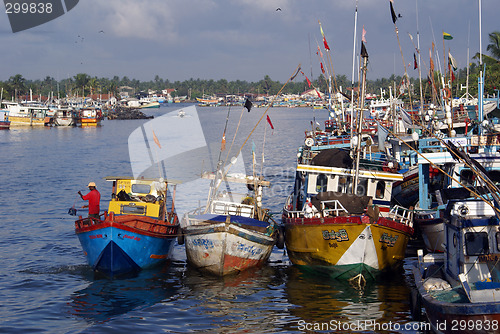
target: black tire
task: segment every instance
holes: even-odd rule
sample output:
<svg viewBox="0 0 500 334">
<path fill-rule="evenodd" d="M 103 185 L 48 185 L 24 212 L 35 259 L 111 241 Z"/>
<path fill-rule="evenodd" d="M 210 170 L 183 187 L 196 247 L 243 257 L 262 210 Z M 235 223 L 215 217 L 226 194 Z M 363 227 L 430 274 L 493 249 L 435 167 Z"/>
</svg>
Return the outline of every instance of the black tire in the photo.
<svg viewBox="0 0 500 334">
<path fill-rule="evenodd" d="M 185 239 L 184 235 L 182 231 L 180 231 L 177 237 L 177 241 L 179 245 L 183 245 L 185 241 Z"/>
<path fill-rule="evenodd" d="M 277 248 L 279 249 L 283 249 L 285 244 L 285 238 L 284 231 L 283 227 L 279 227 L 278 230 L 276 245 Z"/>
<path fill-rule="evenodd" d="M 411 288 L 410 295 L 409 294 L 410 302 L 410 310 L 411 318 L 415 321 L 421 321 L 422 317 L 422 313 L 421 308 L 422 307 L 421 302 L 421 297 L 419 294 L 418 290 L 415 288 Z"/>
</svg>

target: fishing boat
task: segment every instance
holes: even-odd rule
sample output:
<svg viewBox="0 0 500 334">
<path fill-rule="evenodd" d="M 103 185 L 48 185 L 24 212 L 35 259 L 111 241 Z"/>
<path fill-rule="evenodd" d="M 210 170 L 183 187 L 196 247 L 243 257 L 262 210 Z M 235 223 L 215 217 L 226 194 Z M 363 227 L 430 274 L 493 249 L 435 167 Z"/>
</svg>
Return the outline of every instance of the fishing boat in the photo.
<svg viewBox="0 0 500 334">
<path fill-rule="evenodd" d="M 76 125 L 77 119 L 76 115 L 73 109 L 68 107 L 56 107 L 58 108 L 54 108 L 54 112 L 53 119 L 54 124 L 58 126 L 72 126 Z"/>
<path fill-rule="evenodd" d="M 98 108 L 92 107 L 83 107 L 85 108 L 80 108 L 78 111 L 77 121 L 77 125 L 80 125 L 82 127 L 92 127 L 99 126 L 102 119 L 103 119 L 102 110 Z"/>
<path fill-rule="evenodd" d="M 51 118 L 48 107 L 44 105 L 32 103 L 22 104 L 24 103 L 8 102 L 3 102 L 9 112 L 9 118 L 11 126 L 19 126 L 17 125 L 26 126 L 43 126 L 51 123 Z"/>
<path fill-rule="evenodd" d="M 10 127 L 10 123 L 7 110 L 0 110 L 0 130 L 8 130 Z"/>
<path fill-rule="evenodd" d="M 169 259 L 177 236 L 179 225 L 177 217 L 174 210 L 175 184 L 173 184 L 173 192 L 169 192 L 168 186 L 173 183 L 162 179 L 136 179 L 124 177 L 107 177 L 105 180 L 113 182 L 112 191 L 112 199 L 109 203 L 108 210 L 97 219 L 92 217 L 86 218 L 80 217 L 75 223 L 75 231 L 79 239 L 88 262 L 95 272 L 111 278 L 134 274 L 143 269 L 163 263 Z"/>
<path fill-rule="evenodd" d="M 256 177 L 238 174 L 232 175 L 224 175 L 222 170 L 216 173 L 204 173 L 203 177 L 212 180 L 207 205 L 187 213 L 184 217 L 182 225 L 182 231 L 185 242 L 187 261 L 196 268 L 213 275 L 224 276 L 241 272 L 250 268 L 264 264 L 268 259 L 277 240 L 278 233 L 278 225 L 272 220 L 268 209 L 262 208 L 262 192 L 263 186 L 269 186 L 269 182 Z M 218 190 L 221 183 L 238 184 L 248 185 L 249 193 L 245 194 L 226 190 L 226 184 L 223 191 Z"/>
<path fill-rule="evenodd" d="M 316 133 L 315 137 L 306 137 L 305 145 L 299 149 L 294 189 L 286 201 L 283 209 L 282 220 L 285 232 L 285 243 L 289 259 L 294 264 L 306 270 L 328 274 L 333 278 L 347 279 L 356 286 L 363 287 L 367 279 L 376 279 L 380 274 L 400 268 L 404 258 L 407 244 L 413 232 L 412 223 L 412 211 L 396 205 L 391 206 L 394 183 L 403 180 L 402 174 L 398 173 L 398 162 L 378 159 L 371 152 L 372 139 L 370 135 L 363 134 L 364 93 L 366 89 L 366 70 L 368 54 L 362 42 L 363 71 L 360 107 L 357 112 L 357 125 L 353 141 L 345 142 L 344 138 L 338 137 L 332 141 L 329 134 Z"/>
<path fill-rule="evenodd" d="M 318 153 L 308 162 L 297 164 L 294 190 L 285 203 L 282 219 L 285 230 L 285 245 L 291 262 L 307 270 L 322 272 L 334 277 L 350 279 L 355 278 L 374 279 L 381 273 L 397 269 L 402 263 L 408 241 L 413 232 L 411 211 L 398 206 L 390 206 L 391 196 L 393 184 L 402 179 L 402 174 L 384 170 L 384 163 L 372 161 L 361 161 L 359 167 L 359 181 L 356 193 L 352 193 L 355 174 L 355 167 L 348 151 L 332 147 Z"/>
<path fill-rule="evenodd" d="M 425 308 L 425 313 L 434 331 L 440 333 L 497 333 L 500 320 L 500 266 L 498 262 L 500 245 L 499 239 L 500 231 L 498 211 L 488 203 L 480 199 L 471 199 L 467 200 L 454 200 L 448 203 L 445 213 L 446 217 L 444 225 L 445 243 L 444 254 L 430 253 L 424 256 L 423 250 L 418 251 L 418 265 L 413 267 L 413 271 L 416 290 L 412 291 L 411 298 L 412 313 L 417 320 L 420 315 L 421 307 Z"/>
</svg>

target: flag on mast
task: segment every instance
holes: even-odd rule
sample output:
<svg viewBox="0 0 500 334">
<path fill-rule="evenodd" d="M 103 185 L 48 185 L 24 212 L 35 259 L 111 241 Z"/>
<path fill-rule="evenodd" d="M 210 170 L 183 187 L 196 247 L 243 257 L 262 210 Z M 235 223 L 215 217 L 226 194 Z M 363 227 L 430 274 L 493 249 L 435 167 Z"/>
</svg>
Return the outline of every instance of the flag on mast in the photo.
<svg viewBox="0 0 500 334">
<path fill-rule="evenodd" d="M 156 144 L 157 144 L 160 149 L 161 149 L 161 146 L 159 141 L 156 135 L 155 134 L 154 130 L 152 131 L 153 133 L 153 139 Z"/>
<path fill-rule="evenodd" d="M 323 41 L 325 49 L 328 51 L 330 50 L 330 48 L 326 40 L 321 24 L 322 23 L 318 20 L 320 27 L 320 31 L 323 38 Z"/>
<path fill-rule="evenodd" d="M 414 52 L 414 69 L 417 69 L 418 67 L 417 58 L 416 60 L 416 55 Z"/>
<path fill-rule="evenodd" d="M 450 36 L 450 34 L 443 31 L 443 39 L 448 40 L 452 40 L 453 38 L 451 34 Z"/>
<path fill-rule="evenodd" d="M 393 0 L 390 0 L 390 7 L 391 15 L 393 23 L 394 24 L 396 23 L 397 19 L 397 17 L 394 10 L 393 4 Z"/>
<path fill-rule="evenodd" d="M 366 41 L 365 34 L 366 36 L 366 31 L 364 27 L 364 26 L 363 24 L 362 33 L 362 42 L 367 43 Z"/>
</svg>

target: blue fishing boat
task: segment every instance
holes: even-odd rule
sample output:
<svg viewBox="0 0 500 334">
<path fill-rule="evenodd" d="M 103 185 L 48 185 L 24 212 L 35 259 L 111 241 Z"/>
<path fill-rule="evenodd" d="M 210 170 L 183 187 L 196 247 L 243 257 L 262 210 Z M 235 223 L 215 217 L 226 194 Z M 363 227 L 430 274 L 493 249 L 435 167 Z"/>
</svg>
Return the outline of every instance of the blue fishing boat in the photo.
<svg viewBox="0 0 500 334">
<path fill-rule="evenodd" d="M 169 183 L 162 179 L 136 179 L 124 177 L 107 177 L 106 181 L 113 181 L 112 199 L 109 203 L 108 210 L 97 219 L 91 217 L 78 219 L 75 223 L 75 231 L 79 239 L 88 262 L 95 272 L 110 278 L 134 274 L 142 269 L 155 266 L 165 262 L 169 259 L 176 239 L 179 225 L 177 216 L 174 211 L 175 184 L 173 187 L 173 194 L 168 193 Z"/>
</svg>

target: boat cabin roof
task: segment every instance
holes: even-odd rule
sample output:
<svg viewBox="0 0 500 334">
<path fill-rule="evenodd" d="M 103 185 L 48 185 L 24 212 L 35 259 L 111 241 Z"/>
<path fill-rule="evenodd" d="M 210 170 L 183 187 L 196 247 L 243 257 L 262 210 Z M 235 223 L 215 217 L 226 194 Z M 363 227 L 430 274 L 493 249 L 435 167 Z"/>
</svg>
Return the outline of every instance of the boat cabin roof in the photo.
<svg viewBox="0 0 500 334">
<path fill-rule="evenodd" d="M 181 184 L 182 182 L 178 180 L 174 180 L 170 179 L 169 180 L 165 179 L 161 181 L 159 177 L 158 179 L 154 178 L 136 178 L 128 176 L 108 176 L 103 178 L 107 181 L 129 180 L 134 180 L 143 182 L 163 182 L 174 185 Z"/>
</svg>

